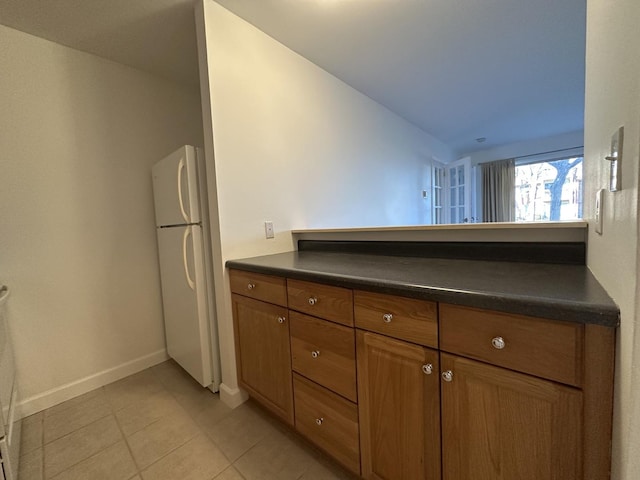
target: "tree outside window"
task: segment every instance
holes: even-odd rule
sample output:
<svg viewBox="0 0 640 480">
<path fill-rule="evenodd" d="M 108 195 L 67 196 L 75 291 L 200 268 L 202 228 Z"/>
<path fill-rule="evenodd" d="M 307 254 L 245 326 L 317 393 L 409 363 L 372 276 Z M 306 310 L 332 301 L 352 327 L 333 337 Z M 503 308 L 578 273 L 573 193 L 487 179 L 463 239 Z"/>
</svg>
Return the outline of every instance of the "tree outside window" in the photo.
<svg viewBox="0 0 640 480">
<path fill-rule="evenodd" d="M 573 220 L 582 218 L 582 172 L 583 157 L 580 156 L 545 162 L 541 162 L 522 165 L 516 165 L 516 221 L 550 221 Z"/>
</svg>

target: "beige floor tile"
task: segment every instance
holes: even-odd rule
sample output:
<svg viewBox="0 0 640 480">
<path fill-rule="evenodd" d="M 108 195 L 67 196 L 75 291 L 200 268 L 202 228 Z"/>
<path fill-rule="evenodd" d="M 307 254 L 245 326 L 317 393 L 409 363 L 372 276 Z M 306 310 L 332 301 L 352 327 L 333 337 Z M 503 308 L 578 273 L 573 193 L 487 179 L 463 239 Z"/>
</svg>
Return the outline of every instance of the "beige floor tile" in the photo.
<svg viewBox="0 0 640 480">
<path fill-rule="evenodd" d="M 230 407 L 226 406 L 220 399 L 218 394 L 213 394 L 211 399 L 208 401 L 206 406 L 196 411 L 186 408 L 187 411 L 201 428 L 207 433 L 216 427 L 218 423 L 229 416 L 234 411 Z"/>
<path fill-rule="evenodd" d="M 177 378 L 183 377 L 188 374 L 172 359 L 167 360 L 150 368 L 154 375 L 164 384 L 168 385 Z"/>
<path fill-rule="evenodd" d="M 43 452 L 42 447 L 20 457 L 19 462 L 18 477 L 22 480 L 43 480 Z"/>
<path fill-rule="evenodd" d="M 38 413 L 22 419 L 21 441 L 20 448 L 20 454 L 23 455 L 42 447 L 43 443 L 43 423 L 44 415 L 42 411 Z"/>
<path fill-rule="evenodd" d="M 95 398 L 96 397 L 104 397 L 104 391 L 102 387 L 99 388 L 78 396 L 54 406 L 48 409 L 43 412 L 46 416 L 57 414 L 63 411 L 76 406 L 87 401 Z"/>
<path fill-rule="evenodd" d="M 216 428 L 207 429 L 207 433 L 230 461 L 234 462 L 251 448 L 268 435 L 278 431 L 267 418 L 266 414 L 257 407 L 248 401 L 231 412 L 229 416 L 216 424 Z"/>
<path fill-rule="evenodd" d="M 219 397 L 207 388 L 203 387 L 177 364 L 171 360 L 158 365 L 151 369 L 167 390 L 171 392 L 182 407 L 186 409 L 189 414 L 195 417 L 201 411 L 206 408 Z"/>
<path fill-rule="evenodd" d="M 112 445 L 122 439 L 122 435 L 114 417 L 112 415 L 99 420 L 76 431 L 45 445 L 44 450 L 44 467 L 45 477 L 49 478 L 58 474 L 70 467 Z"/>
<path fill-rule="evenodd" d="M 300 478 L 300 480 L 358 480 L 358 477 L 343 469 L 337 465 L 333 465 L 328 462 L 316 461 L 311 466 Z"/>
<path fill-rule="evenodd" d="M 316 461 L 311 454 L 286 435 L 277 431 L 264 438 L 234 463 L 234 467 L 248 480 L 295 480 L 300 478 Z"/>
<path fill-rule="evenodd" d="M 139 467 L 143 469 L 155 462 L 168 453 L 182 445 L 200 433 L 198 428 L 190 417 L 184 411 L 180 413 L 163 418 L 149 425 L 143 429 L 135 433 L 128 438 L 128 442 L 135 459 Z"/>
<path fill-rule="evenodd" d="M 124 441 L 121 441 L 82 461 L 52 478 L 54 480 L 126 480 L 137 473 L 137 469 L 129 451 Z"/>
<path fill-rule="evenodd" d="M 85 398 L 83 402 L 75 402 L 62 409 L 56 409 L 53 414 L 46 410 L 44 421 L 44 443 L 46 444 L 52 441 L 111 414 L 111 409 L 103 395 L 94 395 Z"/>
<path fill-rule="evenodd" d="M 171 480 L 175 479 L 188 480 L 210 480 L 228 467 L 230 463 L 222 453 L 204 434 L 200 434 L 182 446 L 171 452 L 142 472 L 143 480 Z"/>
<path fill-rule="evenodd" d="M 150 395 L 163 389 L 164 388 L 162 384 L 149 368 L 147 369 L 118 381 L 104 387 L 106 395 L 114 410 L 118 410 L 135 403 L 143 400 Z"/>
<path fill-rule="evenodd" d="M 180 404 L 191 416 L 195 417 L 215 403 L 219 401 L 219 395 L 212 392 L 207 388 L 204 388 L 200 385 L 196 383 L 188 388 L 170 390 L 176 399 Z"/>
<path fill-rule="evenodd" d="M 215 480 L 244 480 L 244 477 L 232 466 L 231 466 L 224 471 L 219 475 L 215 477 Z"/>
<path fill-rule="evenodd" d="M 164 417 L 171 415 L 179 414 L 183 410 L 172 395 L 164 390 L 161 390 L 150 395 L 135 403 L 121 409 L 116 412 L 116 416 L 124 434 L 128 436 L 140 430 L 154 422 Z"/>
</svg>

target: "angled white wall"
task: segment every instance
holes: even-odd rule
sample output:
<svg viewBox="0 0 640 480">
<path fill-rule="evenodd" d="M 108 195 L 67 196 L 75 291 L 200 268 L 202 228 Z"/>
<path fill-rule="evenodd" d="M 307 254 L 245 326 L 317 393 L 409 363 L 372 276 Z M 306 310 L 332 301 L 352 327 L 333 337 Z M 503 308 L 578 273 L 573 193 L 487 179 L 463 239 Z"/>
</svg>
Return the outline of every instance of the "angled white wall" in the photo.
<svg viewBox="0 0 640 480">
<path fill-rule="evenodd" d="M 614 416 L 613 471 L 612 480 L 630 480 L 640 478 L 640 346 L 638 276 L 638 181 L 640 157 L 640 56 L 637 51 L 640 44 L 640 3 L 636 0 L 587 0 L 586 96 L 585 109 L 585 196 L 584 205 L 585 219 L 590 220 L 588 242 L 588 265 L 600 282 L 617 303 L 621 311 L 621 324 L 618 332 Z M 609 154 L 611 136 L 621 125 L 625 130 L 622 175 L 622 190 L 615 193 L 605 192 L 603 206 L 604 220 L 603 235 L 595 234 L 593 221 L 596 190 L 608 187 L 609 163 L 603 159 Z"/>
<path fill-rule="evenodd" d="M 150 170 L 152 164 L 184 143 L 202 144 L 202 133 L 199 96 L 145 73 L 5 27 L 0 25 L 0 235 L 0 283 L 6 283 L 13 290 L 8 305 L 19 371 L 19 381 L 27 415 L 165 358 L 165 351 Z"/>
<path fill-rule="evenodd" d="M 446 162 L 453 158 L 449 148 L 281 44 L 211 0 L 203 0 L 196 15 L 200 16 L 199 45 L 202 65 L 207 65 L 202 98 L 211 97 L 204 106 L 205 126 L 209 110 L 211 129 L 205 128 L 205 136 L 211 135 L 208 152 L 208 172 L 215 172 L 217 193 L 212 210 L 219 212 L 220 240 L 217 262 L 217 283 L 226 285 L 222 269 L 224 260 L 291 250 L 293 246 L 290 230 L 300 228 L 384 225 L 407 225 L 429 223 L 430 214 L 420 193 L 427 188 L 425 172 L 434 156 Z M 233 390 L 236 386 L 229 292 L 222 292 L 218 298 L 219 317 L 224 385 Z M 274 221 L 276 239 L 264 240 L 264 220 Z"/>
</svg>

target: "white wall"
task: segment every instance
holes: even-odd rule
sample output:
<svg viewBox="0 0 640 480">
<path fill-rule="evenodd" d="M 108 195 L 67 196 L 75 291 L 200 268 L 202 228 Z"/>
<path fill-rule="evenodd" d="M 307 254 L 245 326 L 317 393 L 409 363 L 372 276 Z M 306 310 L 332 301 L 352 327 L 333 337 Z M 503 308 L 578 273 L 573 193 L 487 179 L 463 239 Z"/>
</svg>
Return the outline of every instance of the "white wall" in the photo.
<svg viewBox="0 0 640 480">
<path fill-rule="evenodd" d="M 25 399 L 28 414 L 163 358 L 165 353 L 150 170 L 153 163 L 184 143 L 203 143 L 199 96 L 145 73 L 0 26 L 0 223 L 0 281 L 10 286 L 9 314 L 15 345 L 21 390 Z"/>
<path fill-rule="evenodd" d="M 421 195 L 424 185 L 424 168 L 434 156 L 446 162 L 453 158 L 449 148 L 334 77 L 212 1 L 203 0 L 199 47 L 208 65 L 208 84 L 204 86 L 210 95 L 215 163 L 209 151 L 209 170 L 216 172 L 221 247 L 219 263 L 229 259 L 291 250 L 293 246 L 290 231 L 297 228 L 419 224 L 428 222 L 428 212 Z M 229 296 L 227 291 L 218 301 L 224 385 L 232 389 L 236 386 Z M 275 240 L 264 240 L 264 220 L 273 220 L 276 234 Z"/>
<path fill-rule="evenodd" d="M 587 7 L 586 97 L 585 114 L 585 218 L 590 220 L 588 243 L 588 265 L 596 277 L 621 308 L 621 321 L 617 345 L 614 425 L 613 479 L 634 480 L 640 478 L 640 343 L 640 330 L 638 326 L 638 240 L 638 190 L 640 131 L 640 57 L 637 50 L 640 45 L 640 3 L 636 0 L 588 0 Z M 602 159 L 609 153 L 611 136 L 621 124 L 625 126 L 622 181 L 623 190 L 615 193 L 606 192 L 604 200 L 604 225 L 602 237 L 594 232 L 593 218 L 595 191 L 608 185 L 608 163 Z"/>
</svg>

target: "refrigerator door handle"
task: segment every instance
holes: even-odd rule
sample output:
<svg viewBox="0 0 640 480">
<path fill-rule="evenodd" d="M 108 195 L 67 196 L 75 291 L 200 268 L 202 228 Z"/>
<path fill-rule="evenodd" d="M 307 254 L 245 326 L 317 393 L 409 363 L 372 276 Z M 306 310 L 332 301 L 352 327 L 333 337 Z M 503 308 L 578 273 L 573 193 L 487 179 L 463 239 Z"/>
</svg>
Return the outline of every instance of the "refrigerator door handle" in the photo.
<svg viewBox="0 0 640 480">
<path fill-rule="evenodd" d="M 186 227 L 183 237 L 183 260 L 185 276 L 188 284 L 191 289 L 195 291 L 195 283 L 190 276 L 187 258 L 187 240 L 191 232 L 191 227 Z"/>
<path fill-rule="evenodd" d="M 184 158 L 181 158 L 179 162 L 178 169 L 177 181 L 178 185 L 178 201 L 181 213 L 186 223 L 191 223 L 187 214 L 185 210 L 183 202 L 182 187 L 182 173 L 184 169 L 185 165 Z"/>
</svg>

